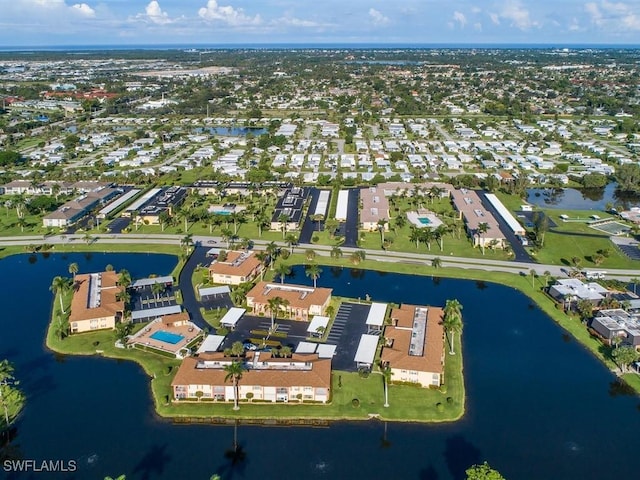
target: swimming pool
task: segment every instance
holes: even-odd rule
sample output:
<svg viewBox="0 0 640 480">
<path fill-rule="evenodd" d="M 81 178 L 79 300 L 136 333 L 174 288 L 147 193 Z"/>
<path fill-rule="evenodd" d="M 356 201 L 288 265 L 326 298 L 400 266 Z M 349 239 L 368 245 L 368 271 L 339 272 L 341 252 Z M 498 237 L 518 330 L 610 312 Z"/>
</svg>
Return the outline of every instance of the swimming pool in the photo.
<svg viewBox="0 0 640 480">
<path fill-rule="evenodd" d="M 166 343 L 174 345 L 178 343 L 184 339 L 184 335 L 176 334 L 172 333 L 161 330 L 159 330 L 150 335 L 150 338 Z"/>
<path fill-rule="evenodd" d="M 228 210 L 214 210 L 213 213 L 219 215 L 231 215 L 232 212 Z"/>
<path fill-rule="evenodd" d="M 418 217 L 417 219 L 420 223 L 424 225 L 428 225 L 431 224 L 431 220 L 429 218 L 425 217 Z"/>
</svg>

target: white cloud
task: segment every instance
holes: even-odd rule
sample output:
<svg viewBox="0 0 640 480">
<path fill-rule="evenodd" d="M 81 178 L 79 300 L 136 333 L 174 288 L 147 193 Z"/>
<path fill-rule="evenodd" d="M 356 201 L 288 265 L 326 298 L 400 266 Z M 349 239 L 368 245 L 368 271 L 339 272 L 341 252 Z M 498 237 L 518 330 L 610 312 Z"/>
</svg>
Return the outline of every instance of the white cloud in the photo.
<svg viewBox="0 0 640 480">
<path fill-rule="evenodd" d="M 163 25 L 171 23 L 172 21 L 167 13 L 162 10 L 160 5 L 158 1 L 153 0 L 145 7 L 145 15 L 140 15 L 145 17 L 152 22 L 159 25 Z"/>
<path fill-rule="evenodd" d="M 508 0 L 504 5 L 501 12 L 499 14 L 500 19 L 510 21 L 511 26 L 513 26 L 521 30 L 527 30 L 534 26 L 538 26 L 538 23 L 532 20 L 530 16 L 530 12 L 525 8 L 519 0 Z"/>
<path fill-rule="evenodd" d="M 472 13 L 477 14 L 482 12 L 482 9 L 479 7 L 475 6 L 471 8 Z"/>
<path fill-rule="evenodd" d="M 369 16 L 371 20 L 374 25 L 385 25 L 389 23 L 389 18 L 387 17 L 379 11 L 373 8 L 370 8 L 369 12 Z"/>
<path fill-rule="evenodd" d="M 474 30 L 479 31 L 477 32 L 482 32 L 482 24 L 481 22 L 477 22 L 472 26 L 474 26 Z"/>
<path fill-rule="evenodd" d="M 599 28 L 609 30 L 616 32 L 620 30 L 635 31 L 640 31 L 640 8 L 637 6 L 630 6 L 629 4 L 621 2 L 612 2 L 604 0 L 598 3 L 594 2 L 590 2 L 585 4 L 584 8 L 591 20 L 592 24 Z"/>
<path fill-rule="evenodd" d="M 453 15 L 453 20 L 457 23 L 459 24 L 460 28 L 464 28 L 466 26 L 467 22 L 466 16 L 462 13 L 458 11 L 455 11 Z"/>
<path fill-rule="evenodd" d="M 500 25 L 500 19 L 498 14 L 494 13 L 490 13 L 489 16 L 493 24 L 498 25 Z"/>
<path fill-rule="evenodd" d="M 219 5 L 217 0 L 208 0 L 206 7 L 199 8 L 198 15 L 205 20 L 210 21 L 220 21 L 232 26 L 258 25 L 263 22 L 259 14 L 254 17 L 246 15 L 243 9 L 239 8 L 235 8 L 229 5 L 225 6 Z"/>
<path fill-rule="evenodd" d="M 89 17 L 95 17 L 95 10 L 85 3 L 80 3 L 82 4 L 75 4 L 70 8 L 73 8 L 75 12 L 79 12 L 81 15 Z"/>
<path fill-rule="evenodd" d="M 271 22 L 275 25 L 280 25 L 305 28 L 317 28 L 324 27 L 333 26 L 333 24 L 325 23 L 288 16 L 285 16 Z"/>
</svg>

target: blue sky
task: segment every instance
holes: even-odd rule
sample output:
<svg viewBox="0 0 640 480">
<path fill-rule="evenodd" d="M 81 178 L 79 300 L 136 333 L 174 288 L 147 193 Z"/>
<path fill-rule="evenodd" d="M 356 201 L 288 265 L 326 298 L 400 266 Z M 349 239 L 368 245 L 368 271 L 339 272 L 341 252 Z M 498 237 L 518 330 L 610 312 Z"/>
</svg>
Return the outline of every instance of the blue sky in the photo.
<svg viewBox="0 0 640 480">
<path fill-rule="evenodd" d="M 605 0 L 337 0 L 2 0 L 0 19 L 0 46 L 37 45 L 188 44 L 275 43 L 456 43 L 483 44 L 490 43 L 617 44 L 640 44 L 640 0 L 613 1 Z"/>
</svg>

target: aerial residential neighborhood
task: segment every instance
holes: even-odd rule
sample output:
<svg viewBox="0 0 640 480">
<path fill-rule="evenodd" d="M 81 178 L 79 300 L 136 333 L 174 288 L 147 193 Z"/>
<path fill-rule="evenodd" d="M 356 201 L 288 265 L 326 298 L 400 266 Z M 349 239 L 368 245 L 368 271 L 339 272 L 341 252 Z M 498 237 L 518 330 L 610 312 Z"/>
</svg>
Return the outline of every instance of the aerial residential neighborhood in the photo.
<svg viewBox="0 0 640 480">
<path fill-rule="evenodd" d="M 486 48 L 352 49 L 303 47 L 288 49 L 191 49 L 76 52 L 0 52 L 0 254 L 7 278 L 17 276 L 8 291 L 23 284 L 22 273 L 47 279 L 46 344 L 65 370 L 64 359 L 77 354 L 137 362 L 136 377 L 118 376 L 117 389 L 127 400 L 124 416 L 138 409 L 140 379 L 149 379 L 148 397 L 156 415 L 175 423 L 233 426 L 233 447 L 224 454 L 229 466 L 211 468 L 229 478 L 244 461 L 239 425 L 271 425 L 353 429 L 351 422 L 369 422 L 382 449 L 405 463 L 392 435 L 410 424 L 439 424 L 431 434 L 446 432 L 444 444 L 431 447 L 422 426 L 414 427 L 428 452 L 446 450 L 449 478 L 464 478 L 458 464 L 480 464 L 483 447 L 472 444 L 483 434 L 459 435 L 470 425 L 485 433 L 507 417 L 504 438 L 516 438 L 521 429 L 567 456 L 598 458 L 574 431 L 529 424 L 540 405 L 563 421 L 573 418 L 558 406 L 604 397 L 597 387 L 605 382 L 610 397 L 632 397 L 640 391 L 640 284 L 640 91 L 637 87 L 637 50 L 576 48 L 514 49 Z M 162 477 L 164 447 L 150 446 L 133 475 Z M 314 473 L 334 475 L 321 450 L 312 461 Z M 373 456 L 370 431 L 350 440 Z M 222 15 L 226 8 L 210 1 L 201 15 Z M 430 464 L 419 477 L 441 478 Z M 7 369 L 0 388 L 15 381 Z M 517 454 L 503 441 L 496 450 Z M 100 359 L 95 372 L 112 364 Z"/>
</svg>

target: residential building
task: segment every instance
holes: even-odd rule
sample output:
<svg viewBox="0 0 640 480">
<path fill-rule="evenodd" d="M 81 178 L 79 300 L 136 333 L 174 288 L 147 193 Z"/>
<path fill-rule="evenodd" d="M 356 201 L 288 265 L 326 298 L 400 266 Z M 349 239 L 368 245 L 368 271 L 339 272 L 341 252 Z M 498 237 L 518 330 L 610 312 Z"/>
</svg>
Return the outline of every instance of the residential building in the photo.
<svg viewBox="0 0 640 480">
<path fill-rule="evenodd" d="M 484 247 L 492 245 L 498 248 L 503 248 L 506 244 L 506 240 L 505 236 L 501 230 L 497 221 L 493 215 L 485 209 L 479 197 L 475 191 L 464 189 L 460 189 L 451 191 L 453 203 L 460 216 L 464 220 L 467 231 L 472 238 L 475 246 L 480 246 Z M 486 224 L 486 231 L 481 233 L 480 228 L 480 224 Z"/>
<path fill-rule="evenodd" d="M 622 309 L 609 309 L 598 311 L 590 323 L 590 327 L 594 330 L 606 340 L 612 342 L 616 337 L 621 338 L 622 343 L 636 347 L 640 347 L 640 316 L 632 314 Z"/>
<path fill-rule="evenodd" d="M 43 227 L 58 227 L 62 228 L 73 224 L 91 212 L 95 207 L 106 203 L 117 196 L 123 194 L 122 190 L 109 187 L 103 187 L 89 192 L 66 203 L 53 212 L 43 217 Z"/>
<path fill-rule="evenodd" d="M 252 281 L 264 268 L 263 264 L 257 257 L 256 252 L 250 251 L 228 251 L 225 261 L 215 260 L 209 267 L 209 271 L 212 282 L 217 284 L 238 285 L 241 283 Z"/>
<path fill-rule="evenodd" d="M 549 294 L 557 301 L 565 303 L 573 303 L 582 300 L 586 300 L 597 306 L 601 303 L 604 298 L 610 296 L 609 290 L 599 284 L 594 282 L 584 284 L 581 280 L 574 278 L 556 280 L 556 283 L 549 288 Z"/>
<path fill-rule="evenodd" d="M 135 220 L 145 224 L 156 225 L 160 225 L 160 216 L 164 211 L 170 216 L 174 216 L 176 209 L 185 201 L 187 194 L 187 189 L 182 187 L 169 187 L 161 191 L 142 207 Z"/>
<path fill-rule="evenodd" d="M 384 228 L 387 232 L 389 229 L 389 223 L 390 217 L 389 204 L 383 190 L 374 186 L 372 187 L 364 188 L 360 190 L 360 197 L 362 202 L 362 206 L 360 216 L 362 228 L 370 231 L 377 230 L 379 226 L 378 222 L 382 220 L 386 221 Z"/>
<path fill-rule="evenodd" d="M 321 358 L 316 354 L 293 354 L 291 358 L 273 358 L 269 352 L 247 352 L 246 358 L 238 360 L 243 362 L 245 370 L 239 383 L 239 400 L 249 399 L 274 402 L 311 401 L 326 403 L 330 400 L 331 380 L 331 358 Z M 197 400 L 201 398 L 222 401 L 232 401 L 235 397 L 235 391 L 231 380 L 225 380 L 227 374 L 224 368 L 238 359 L 226 357 L 220 352 L 202 353 L 197 357 L 185 358 L 171 384 L 174 400 Z"/>
<path fill-rule="evenodd" d="M 268 300 L 278 297 L 287 301 L 288 305 L 281 307 L 287 317 L 299 320 L 308 321 L 315 315 L 324 315 L 331 299 L 332 289 L 328 288 L 312 287 L 290 284 L 283 284 L 264 282 L 260 282 L 246 294 L 247 306 L 252 309 L 252 314 L 265 315 L 271 315 Z"/>
<path fill-rule="evenodd" d="M 381 360 L 383 364 L 389 366 L 392 374 L 391 381 L 396 381 L 416 383 L 424 387 L 441 385 L 444 381 L 444 346 L 443 310 L 437 307 L 408 305 L 404 304 L 399 308 L 391 310 L 391 325 L 385 327 L 384 335 L 385 341 L 381 354 Z"/>
<path fill-rule="evenodd" d="M 124 302 L 119 299 L 119 294 L 125 289 L 117 285 L 118 275 L 114 270 L 105 272 L 75 275 L 75 287 L 72 300 L 69 321 L 71 333 L 79 333 L 101 329 L 112 329 L 121 320 L 124 309 Z"/>
</svg>

